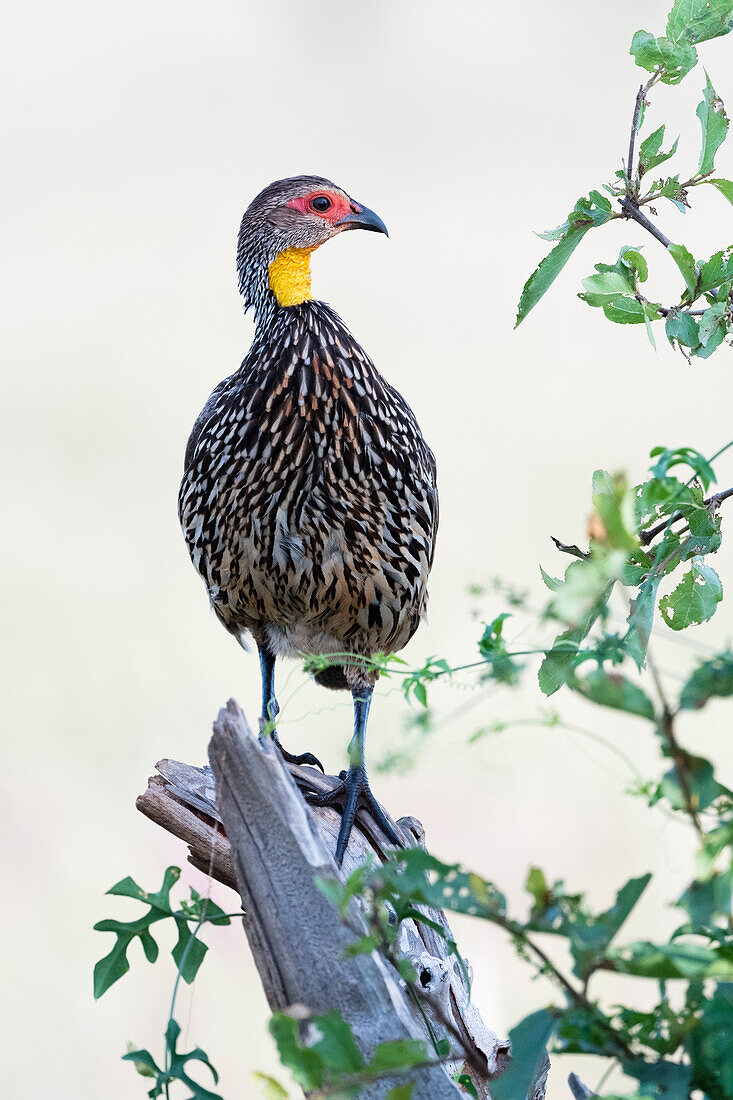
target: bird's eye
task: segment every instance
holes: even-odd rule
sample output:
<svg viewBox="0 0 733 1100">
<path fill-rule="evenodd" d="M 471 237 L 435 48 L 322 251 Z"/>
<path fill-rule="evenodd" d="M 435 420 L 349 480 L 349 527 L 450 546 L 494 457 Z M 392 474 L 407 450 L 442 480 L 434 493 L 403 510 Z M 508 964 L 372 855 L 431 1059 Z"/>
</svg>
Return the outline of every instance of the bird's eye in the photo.
<svg viewBox="0 0 733 1100">
<path fill-rule="evenodd" d="M 320 213 L 325 212 L 331 208 L 331 200 L 325 196 L 317 196 L 311 202 L 312 208 Z"/>
</svg>

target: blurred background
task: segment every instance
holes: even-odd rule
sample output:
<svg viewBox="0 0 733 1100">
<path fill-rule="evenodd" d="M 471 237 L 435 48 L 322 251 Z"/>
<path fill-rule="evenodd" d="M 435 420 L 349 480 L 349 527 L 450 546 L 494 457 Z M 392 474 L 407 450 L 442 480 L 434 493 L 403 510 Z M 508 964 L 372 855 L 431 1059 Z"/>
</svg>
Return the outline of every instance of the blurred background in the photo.
<svg viewBox="0 0 733 1100">
<path fill-rule="evenodd" d="M 594 468 L 623 469 L 640 480 L 652 445 L 691 445 L 710 455 L 732 435 L 733 361 L 729 348 L 691 367 L 661 341 L 656 355 L 639 328 L 612 326 L 574 296 L 596 260 L 614 261 L 621 244 L 643 244 L 661 300 L 674 298 L 679 274 L 655 241 L 619 222 L 584 240 L 553 290 L 516 333 L 512 329 L 518 293 L 547 247 L 532 234 L 560 223 L 579 195 L 609 179 L 626 151 L 633 101 L 642 75 L 627 52 L 639 26 L 663 34 L 667 2 L 481 4 L 375 0 L 369 3 L 131 0 L 124 5 L 5 1 L 2 11 L 2 293 L 4 370 L 2 610 L 5 750 L 3 851 L 6 1091 L 17 1098 L 142 1097 L 146 1085 L 120 1057 L 128 1040 L 160 1053 L 174 974 L 169 955 L 152 970 L 133 947 L 131 972 L 95 1005 L 91 970 L 112 940 L 90 929 L 103 916 L 132 919 L 134 904 L 102 894 L 125 874 L 156 890 L 168 863 L 186 864 L 183 846 L 139 816 L 133 804 L 160 756 L 202 762 L 216 710 L 234 695 L 254 721 L 259 697 L 257 668 L 215 621 L 177 526 L 176 499 L 187 433 L 211 388 L 240 364 L 253 334 L 238 297 L 233 259 L 239 218 L 254 194 L 274 178 L 305 172 L 327 175 L 385 218 L 391 238 L 346 234 L 313 258 L 314 292 L 333 304 L 388 378 L 408 397 L 437 456 L 442 514 L 428 621 L 403 655 L 414 665 L 437 653 L 457 664 L 474 658 L 482 622 L 506 607 L 504 596 L 467 591 L 496 577 L 527 592 L 530 609 L 542 600 L 538 562 L 555 575 L 566 565 L 549 540 L 584 541 Z M 535 863 L 605 907 L 626 878 L 651 870 L 656 876 L 625 936 L 661 934 L 678 922 L 667 904 L 685 885 L 691 842 L 684 829 L 625 793 L 634 776 L 621 759 L 585 734 L 540 724 L 548 709 L 530 672 L 522 689 L 476 692 L 466 681 L 434 690 L 437 726 L 407 772 L 377 773 L 377 763 L 413 738 L 397 680 L 380 683 L 367 746 L 377 795 L 393 813 L 419 816 L 435 854 L 474 867 L 506 890 L 512 909 L 523 913 L 525 871 Z M 177 1009 L 187 1047 L 201 1044 L 219 1069 L 225 1098 L 256 1096 L 252 1070 L 277 1071 L 265 1003 L 243 933 L 237 927 L 207 933 L 214 950 Z M 457 918 L 454 929 L 476 972 L 475 995 L 486 1022 L 501 1034 L 551 996 L 493 927 Z M 318 753 L 332 772 L 343 766 L 351 722 L 349 700 L 317 689 L 295 666 L 281 667 L 282 741 Z M 686 217 L 660 202 L 659 227 L 704 257 L 731 239 L 732 209 L 717 192 L 702 188 Z M 678 169 L 689 176 L 697 166 L 702 65 L 678 88 L 654 89 L 648 124 L 681 133 Z M 562 720 L 612 742 L 647 779 L 660 771 L 644 724 L 560 697 Z M 730 602 L 683 645 L 670 633 L 654 642 L 658 661 L 672 689 L 701 646 L 720 644 L 731 634 Z M 731 765 L 730 740 L 714 703 L 701 720 L 680 727 L 691 748 Z M 720 95 L 733 104 L 731 40 L 704 44 L 700 55 Z M 558 1061 L 550 1096 L 563 1097 L 570 1068 L 594 1086 L 601 1070 L 586 1057 Z M 510 641 L 532 641 L 532 615 L 522 612 L 505 629 Z M 498 721 L 525 722 L 468 745 L 474 731 Z M 733 554 L 724 548 L 715 563 L 726 587 L 733 584 Z M 721 488 L 733 484 L 732 451 L 717 464 Z M 733 151 L 722 147 L 719 174 L 731 177 Z M 182 880 L 204 890 L 205 877 L 185 867 Z M 213 895 L 230 911 L 236 900 L 221 887 Z"/>
</svg>

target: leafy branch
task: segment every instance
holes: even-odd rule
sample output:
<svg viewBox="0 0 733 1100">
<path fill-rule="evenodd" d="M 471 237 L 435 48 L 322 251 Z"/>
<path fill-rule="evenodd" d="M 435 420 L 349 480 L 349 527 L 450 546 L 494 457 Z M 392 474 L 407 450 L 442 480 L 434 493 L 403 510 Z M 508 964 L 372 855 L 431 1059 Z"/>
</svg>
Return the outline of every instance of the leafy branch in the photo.
<svg viewBox="0 0 733 1100">
<path fill-rule="evenodd" d="M 190 985 L 194 980 L 208 949 L 197 937 L 204 924 L 229 925 L 232 918 L 242 914 L 227 914 L 208 897 L 203 897 L 191 886 L 189 899 L 181 901 L 179 908 L 174 909 L 170 899 L 171 889 L 180 877 L 180 868 L 173 866 L 166 868 L 161 889 L 154 893 L 144 891 L 129 875 L 108 890 L 107 894 L 132 898 L 146 905 L 148 910 L 137 920 L 126 922 L 110 919 L 100 921 L 93 927 L 98 931 L 115 933 L 116 941 L 110 952 L 96 964 L 94 972 L 94 998 L 100 997 L 130 969 L 127 951 L 134 940 L 139 939 L 148 962 L 156 962 L 159 952 L 158 944 L 150 931 L 152 925 L 166 919 L 173 920 L 178 932 L 178 940 L 171 952 L 177 969 L 165 1035 L 164 1064 L 160 1068 L 148 1049 L 129 1049 L 122 1059 L 132 1062 L 141 1076 L 153 1078 L 154 1082 L 147 1096 L 154 1098 L 164 1095 L 168 1100 L 170 1083 L 177 1081 L 187 1086 L 190 1093 L 188 1100 L 223 1100 L 220 1096 L 205 1088 L 189 1076 L 188 1062 L 199 1062 L 207 1065 L 216 1084 L 219 1076 L 205 1053 L 199 1047 L 185 1054 L 178 1050 L 180 1027 L 174 1018 L 175 1006 L 181 978 Z"/>
<path fill-rule="evenodd" d="M 697 44 L 729 33 L 733 26 L 733 0 L 676 0 L 668 18 L 666 37 L 659 38 L 640 30 L 633 37 L 630 51 L 637 64 L 652 74 L 639 89 L 635 100 L 627 157 L 611 183 L 579 200 L 563 224 L 540 236 L 556 244 L 526 282 L 518 307 L 516 325 L 520 324 L 552 284 L 587 231 L 620 219 L 631 219 L 664 246 L 676 265 L 685 282 L 678 302 L 665 306 L 641 291 L 649 276 L 647 261 L 638 247 L 623 246 L 615 264 L 596 263 L 594 273 L 583 280 L 583 291 L 579 296 L 591 306 L 601 308 L 609 321 L 621 324 L 644 324 L 651 343 L 656 346 L 651 324 L 663 318 L 668 341 L 685 355 L 707 358 L 720 346 L 733 327 L 733 257 L 730 247 L 715 253 L 708 261 L 698 263 L 684 245 L 672 242 L 640 208 L 646 206 L 653 215 L 657 213 L 652 203 L 666 198 L 683 214 L 689 207 L 689 192 L 700 185 L 711 184 L 733 204 L 733 181 L 714 177 L 716 154 L 727 136 L 729 119 L 707 73 L 702 100 L 697 109 L 702 131 L 701 151 L 697 171 L 682 182 L 679 174 L 655 179 L 644 192 L 645 176 L 677 154 L 678 140 L 664 151 L 664 123 L 640 143 L 637 156 L 636 142 L 645 118 L 649 92 L 657 83 L 676 85 L 698 64 Z M 708 303 L 704 307 L 692 308 L 701 297 Z M 612 200 L 617 202 L 621 210 L 614 212 Z"/>
</svg>

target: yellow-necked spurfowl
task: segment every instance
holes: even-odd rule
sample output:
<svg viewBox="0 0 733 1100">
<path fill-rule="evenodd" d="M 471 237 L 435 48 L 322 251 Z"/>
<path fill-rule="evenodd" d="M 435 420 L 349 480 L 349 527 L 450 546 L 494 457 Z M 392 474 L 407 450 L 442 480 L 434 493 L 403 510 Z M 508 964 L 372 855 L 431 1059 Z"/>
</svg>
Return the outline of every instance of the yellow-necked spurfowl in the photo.
<svg viewBox="0 0 733 1100">
<path fill-rule="evenodd" d="M 197 419 L 188 442 L 178 512 L 193 563 L 204 580 L 214 612 L 227 630 L 241 640 L 249 632 L 258 646 L 262 677 L 262 716 L 271 722 L 278 710 L 274 686 L 275 657 L 308 654 L 344 655 L 315 678 L 326 687 L 350 689 L 354 702 L 354 733 L 349 749 L 350 765 L 339 786 L 327 796 L 310 795 L 311 801 L 340 807 L 343 815 L 335 856 L 342 861 L 357 809 L 368 808 L 395 844 L 399 841 L 371 793 L 365 769 L 365 730 L 376 673 L 361 659 L 401 649 L 412 636 L 425 612 L 438 518 L 435 461 L 407 402 L 382 376 L 332 308 L 311 295 L 310 256 L 315 249 L 344 230 L 359 229 L 388 233 L 380 217 L 326 179 L 302 175 L 270 184 L 255 198 L 242 218 L 236 261 L 245 308 L 254 310 L 257 332 L 240 369 L 217 385 Z M 310 753 L 295 757 L 283 749 L 273 734 L 284 757 L 291 762 L 321 765 Z"/>
</svg>

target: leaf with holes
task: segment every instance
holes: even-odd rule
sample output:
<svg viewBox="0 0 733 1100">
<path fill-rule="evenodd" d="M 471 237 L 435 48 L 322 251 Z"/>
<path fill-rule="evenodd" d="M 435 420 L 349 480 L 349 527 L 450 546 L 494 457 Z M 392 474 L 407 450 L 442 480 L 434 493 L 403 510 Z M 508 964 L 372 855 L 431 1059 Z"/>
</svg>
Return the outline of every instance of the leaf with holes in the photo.
<svg viewBox="0 0 733 1100">
<path fill-rule="evenodd" d="M 645 31 L 637 31 L 633 36 L 630 51 L 637 65 L 652 73 L 660 71 L 662 83 L 672 85 L 680 83 L 697 63 L 698 58 L 695 47 L 686 42 L 674 42 L 666 37 L 656 37 Z"/>
<path fill-rule="evenodd" d="M 665 622 L 671 629 L 678 631 L 707 621 L 712 617 L 723 594 L 722 585 L 716 571 L 701 560 L 696 558 L 678 586 L 673 591 L 660 600 L 660 611 Z"/>
<path fill-rule="evenodd" d="M 695 351 L 699 357 L 707 358 L 721 345 L 728 331 L 728 304 L 727 300 L 717 302 L 705 311 L 700 320 L 699 325 L 700 347 Z"/>
<path fill-rule="evenodd" d="M 733 0 L 675 0 L 668 17 L 666 32 L 669 39 L 675 43 L 684 42 L 695 44 L 728 34 L 733 27 Z"/>
<path fill-rule="evenodd" d="M 691 349 L 698 347 L 700 343 L 697 320 L 688 313 L 684 313 L 676 309 L 670 309 L 665 322 L 665 331 L 670 344 L 674 345 L 675 341 L 680 344 Z"/>
<path fill-rule="evenodd" d="M 639 160 L 640 174 L 642 175 L 673 157 L 678 148 L 679 138 L 675 140 L 669 151 L 665 152 L 661 149 L 665 131 L 665 125 L 662 125 L 642 142 L 639 148 Z"/>
<path fill-rule="evenodd" d="M 697 108 L 696 112 L 702 128 L 702 143 L 698 171 L 698 175 L 706 175 L 714 170 L 714 159 L 717 151 L 727 136 L 729 121 L 722 100 L 717 94 L 706 72 L 706 86 L 703 92 L 703 99 Z"/>
</svg>

